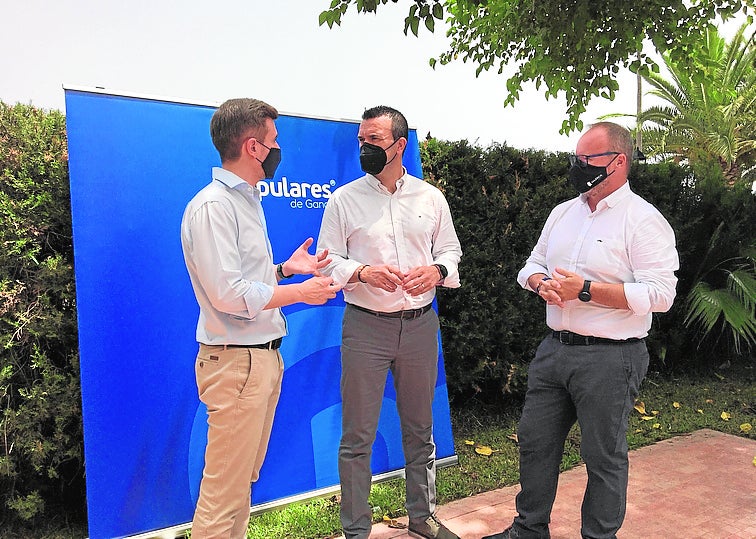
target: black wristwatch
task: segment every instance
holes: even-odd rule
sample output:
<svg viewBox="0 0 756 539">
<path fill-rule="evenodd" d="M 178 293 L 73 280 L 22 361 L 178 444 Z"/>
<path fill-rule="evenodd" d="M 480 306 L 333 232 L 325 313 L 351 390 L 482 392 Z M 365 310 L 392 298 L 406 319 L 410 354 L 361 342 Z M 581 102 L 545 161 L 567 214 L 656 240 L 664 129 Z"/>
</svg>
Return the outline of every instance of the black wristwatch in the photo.
<svg viewBox="0 0 756 539">
<path fill-rule="evenodd" d="M 446 267 L 444 265 L 440 264 L 434 264 L 434 266 L 438 269 L 440 276 L 441 274 L 441 279 L 439 280 L 444 280 L 447 276 L 448 275 L 448 271 Z"/>
<path fill-rule="evenodd" d="M 578 294 L 578 299 L 583 302 L 591 302 L 592 296 L 590 290 L 590 286 L 591 282 L 590 280 L 585 280 L 582 290 Z"/>
</svg>

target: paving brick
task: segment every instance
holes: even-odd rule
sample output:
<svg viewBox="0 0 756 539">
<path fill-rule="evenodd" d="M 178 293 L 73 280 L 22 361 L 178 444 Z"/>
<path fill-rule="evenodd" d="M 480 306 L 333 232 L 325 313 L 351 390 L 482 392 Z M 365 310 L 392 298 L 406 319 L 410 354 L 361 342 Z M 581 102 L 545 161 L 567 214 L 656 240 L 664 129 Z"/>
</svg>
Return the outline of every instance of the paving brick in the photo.
<svg viewBox="0 0 756 539">
<path fill-rule="evenodd" d="M 756 453 L 756 441 L 706 429 L 664 441 L 631 452 L 627 513 L 624 525 L 618 534 L 618 539 L 756 539 L 756 467 L 752 464 Z M 501 531 L 510 524 L 515 514 L 515 498 L 520 486 L 515 485 L 452 502 L 438 508 L 437 516 L 463 539 L 478 539 L 482 536 Z M 556 502 L 552 514 L 551 539 L 574 539 L 580 537 L 580 507 L 587 478 L 584 465 L 561 473 Z M 371 539 L 408 538 L 406 530 L 393 529 L 384 524 L 373 525 Z"/>
</svg>

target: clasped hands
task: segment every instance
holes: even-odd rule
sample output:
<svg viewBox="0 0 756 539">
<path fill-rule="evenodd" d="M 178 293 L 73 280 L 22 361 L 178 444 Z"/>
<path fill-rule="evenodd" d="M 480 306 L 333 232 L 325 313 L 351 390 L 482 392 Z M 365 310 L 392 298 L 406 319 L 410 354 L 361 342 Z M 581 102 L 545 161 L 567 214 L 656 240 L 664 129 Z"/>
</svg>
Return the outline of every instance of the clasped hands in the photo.
<svg viewBox="0 0 756 539">
<path fill-rule="evenodd" d="M 438 268 L 434 265 L 426 266 L 419 266 L 411 269 L 405 274 L 398 267 L 384 264 L 382 265 L 367 265 L 361 271 L 359 277 L 362 282 L 369 285 L 392 293 L 400 287 L 411 296 L 418 296 L 432 290 L 441 279 Z"/>
<path fill-rule="evenodd" d="M 563 309 L 566 301 L 577 299 L 579 293 L 582 289 L 584 282 L 584 277 L 576 273 L 557 267 L 552 274 L 551 278 L 546 280 L 539 280 L 534 290 L 538 288 L 538 295 L 550 305 L 555 305 Z"/>
</svg>

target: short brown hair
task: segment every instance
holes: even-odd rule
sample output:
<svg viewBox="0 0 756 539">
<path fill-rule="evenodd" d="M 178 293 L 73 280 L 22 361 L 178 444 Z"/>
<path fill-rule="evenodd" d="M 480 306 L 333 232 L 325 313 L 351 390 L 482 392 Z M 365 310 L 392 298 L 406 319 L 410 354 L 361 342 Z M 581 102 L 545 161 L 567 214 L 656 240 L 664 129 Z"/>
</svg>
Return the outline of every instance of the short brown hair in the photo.
<svg viewBox="0 0 756 539">
<path fill-rule="evenodd" d="M 263 139 L 266 133 L 265 119 L 277 120 L 278 116 L 278 111 L 270 105 L 260 100 L 248 98 L 236 98 L 225 101 L 213 114 L 210 124 L 210 130 L 212 141 L 220 156 L 222 162 L 237 160 L 240 155 L 241 145 L 245 138 L 252 137 Z"/>
</svg>

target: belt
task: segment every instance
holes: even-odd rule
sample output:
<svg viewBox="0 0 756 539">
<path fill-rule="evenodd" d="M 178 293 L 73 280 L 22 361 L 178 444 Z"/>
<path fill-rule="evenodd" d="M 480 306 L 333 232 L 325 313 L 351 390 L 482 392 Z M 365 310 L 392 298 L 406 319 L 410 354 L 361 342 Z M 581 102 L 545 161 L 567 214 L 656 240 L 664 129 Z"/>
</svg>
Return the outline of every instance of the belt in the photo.
<svg viewBox="0 0 756 539">
<path fill-rule="evenodd" d="M 392 312 L 384 312 L 376 311 L 363 307 L 352 304 L 347 304 L 355 309 L 378 317 L 408 320 L 417 318 L 431 310 L 432 304 L 429 304 L 423 307 L 416 309 L 404 310 Z"/>
<path fill-rule="evenodd" d="M 630 338 L 622 340 L 618 340 L 606 338 L 590 336 L 585 336 L 568 331 L 552 331 L 552 337 L 556 339 L 561 343 L 567 345 L 582 345 L 605 344 L 622 344 L 642 341 L 644 339 L 638 338 Z"/>
<path fill-rule="evenodd" d="M 252 348 L 259 349 L 276 350 L 280 347 L 282 342 L 282 338 L 277 338 L 266 343 L 260 344 L 229 344 L 223 345 L 224 349 L 235 348 Z"/>
</svg>

